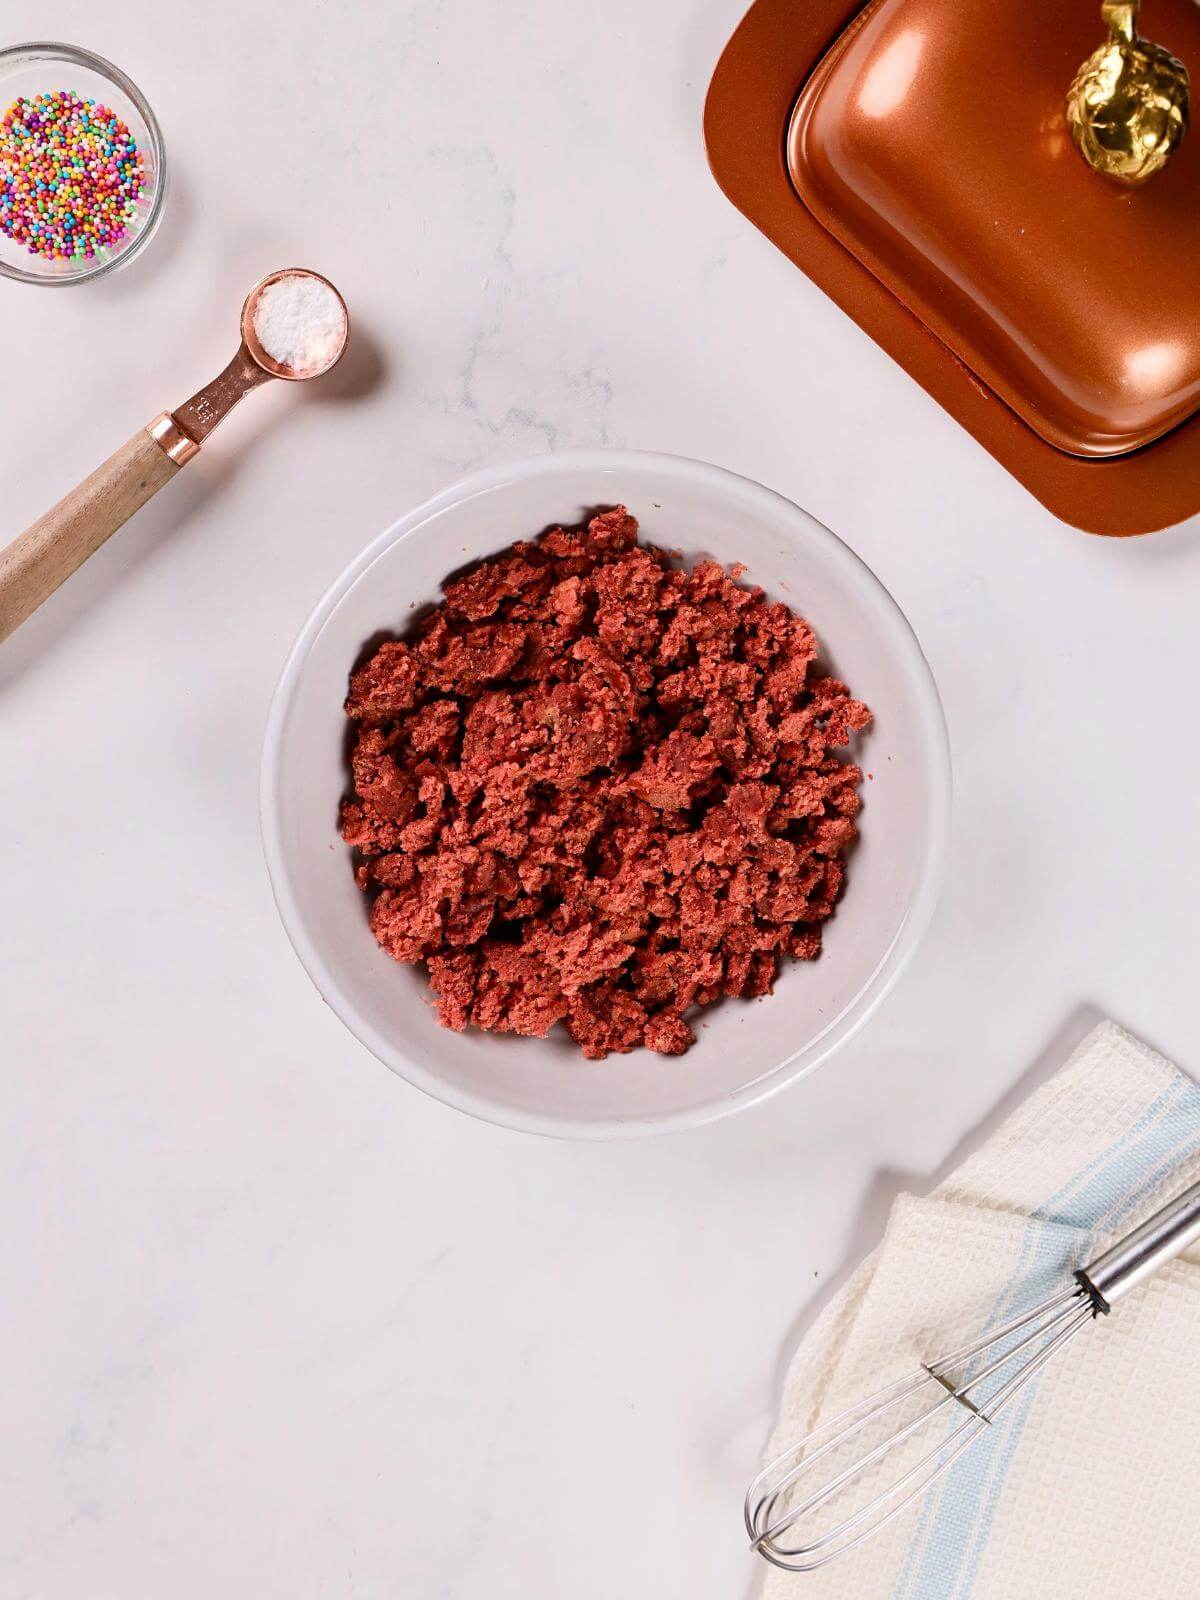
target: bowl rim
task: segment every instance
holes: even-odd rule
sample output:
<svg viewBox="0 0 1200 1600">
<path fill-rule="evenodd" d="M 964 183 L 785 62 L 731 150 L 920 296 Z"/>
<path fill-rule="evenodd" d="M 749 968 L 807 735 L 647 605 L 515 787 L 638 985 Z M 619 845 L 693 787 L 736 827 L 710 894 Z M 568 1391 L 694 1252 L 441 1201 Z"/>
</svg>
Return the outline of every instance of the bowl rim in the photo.
<svg viewBox="0 0 1200 1600">
<path fill-rule="evenodd" d="M 49 276 L 0 261 L 0 276 L 12 281 L 53 288 L 66 287 L 93 281 L 128 264 L 139 255 L 157 231 L 163 213 L 168 184 L 168 172 L 165 143 L 157 118 L 146 96 L 124 71 L 97 52 L 61 41 L 31 40 L 0 47 L 0 72 L 10 59 L 31 53 L 59 57 L 110 79 L 133 104 L 146 125 L 155 157 L 157 176 L 153 200 L 141 226 L 125 248 L 96 265 L 73 274 Z"/>
<path fill-rule="evenodd" d="M 545 1136 L 585 1140 L 626 1139 L 700 1127 L 764 1101 L 808 1075 L 844 1045 L 864 1026 L 892 989 L 917 948 L 937 902 L 947 857 L 952 786 L 949 737 L 941 700 L 927 660 L 910 622 L 879 578 L 845 542 L 786 496 L 731 470 L 684 456 L 644 450 L 594 448 L 559 452 L 496 464 L 455 481 L 398 518 L 351 560 L 314 605 L 288 652 L 270 702 L 264 733 L 259 792 L 260 832 L 272 893 L 288 939 L 318 993 L 344 1025 L 381 1063 L 437 1101 L 494 1125 Z M 278 801 L 281 752 L 286 725 L 313 644 L 345 595 L 377 558 L 436 514 L 515 482 L 565 473 L 627 472 L 649 467 L 718 490 L 737 493 L 787 519 L 800 514 L 835 565 L 851 576 L 892 621 L 907 653 L 922 728 L 931 756 L 927 842 L 916 885 L 895 938 L 860 991 L 826 1029 L 744 1089 L 677 1111 L 621 1119 L 577 1117 L 508 1107 L 449 1083 L 407 1056 L 397 1042 L 377 1031 L 347 998 L 305 925 L 281 837 Z"/>
</svg>

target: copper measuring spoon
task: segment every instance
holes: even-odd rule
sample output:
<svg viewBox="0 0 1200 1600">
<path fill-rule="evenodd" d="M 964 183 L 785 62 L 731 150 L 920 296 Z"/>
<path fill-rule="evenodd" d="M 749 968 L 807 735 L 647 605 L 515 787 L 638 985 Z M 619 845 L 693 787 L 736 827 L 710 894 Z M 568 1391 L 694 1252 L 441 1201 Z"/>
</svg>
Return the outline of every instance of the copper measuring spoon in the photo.
<svg viewBox="0 0 1200 1600">
<path fill-rule="evenodd" d="M 270 274 L 251 290 L 241 309 L 241 345 L 225 370 L 173 412 L 165 412 L 129 440 L 55 506 L 0 552 L 0 643 L 26 619 L 139 508 L 173 478 L 244 395 L 271 379 L 304 380 L 327 373 L 343 355 L 350 330 L 344 299 L 327 279 L 304 268 L 287 268 Z M 312 278 L 327 286 L 337 297 L 344 316 L 341 343 L 317 366 L 301 369 L 288 367 L 269 357 L 255 333 L 254 316 L 262 292 L 277 281 L 294 277 Z"/>
</svg>

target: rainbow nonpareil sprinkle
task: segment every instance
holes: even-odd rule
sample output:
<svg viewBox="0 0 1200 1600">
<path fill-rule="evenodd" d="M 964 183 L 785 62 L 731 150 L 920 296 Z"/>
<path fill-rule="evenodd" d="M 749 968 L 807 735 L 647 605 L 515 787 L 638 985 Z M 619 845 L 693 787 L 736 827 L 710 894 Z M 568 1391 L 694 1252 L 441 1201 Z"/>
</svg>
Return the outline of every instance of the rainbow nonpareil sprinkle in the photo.
<svg viewBox="0 0 1200 1600">
<path fill-rule="evenodd" d="M 145 182 L 142 156 L 128 125 L 107 107 L 66 89 L 17 99 L 0 120 L 0 232 L 47 260 L 88 260 L 113 247 L 128 235 Z"/>
</svg>

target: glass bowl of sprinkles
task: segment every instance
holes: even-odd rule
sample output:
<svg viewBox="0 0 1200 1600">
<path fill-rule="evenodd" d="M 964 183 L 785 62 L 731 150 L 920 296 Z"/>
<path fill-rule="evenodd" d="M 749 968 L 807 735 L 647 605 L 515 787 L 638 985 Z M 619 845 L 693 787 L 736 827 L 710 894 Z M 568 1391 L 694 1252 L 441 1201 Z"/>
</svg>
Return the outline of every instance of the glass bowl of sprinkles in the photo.
<svg viewBox="0 0 1200 1600">
<path fill-rule="evenodd" d="M 60 43 L 36 42 L 0 49 L 0 277 L 53 286 L 79 283 L 108 273 L 132 260 L 151 238 L 161 217 L 165 192 L 164 148 L 158 124 L 142 93 L 117 67 L 91 52 Z"/>
</svg>

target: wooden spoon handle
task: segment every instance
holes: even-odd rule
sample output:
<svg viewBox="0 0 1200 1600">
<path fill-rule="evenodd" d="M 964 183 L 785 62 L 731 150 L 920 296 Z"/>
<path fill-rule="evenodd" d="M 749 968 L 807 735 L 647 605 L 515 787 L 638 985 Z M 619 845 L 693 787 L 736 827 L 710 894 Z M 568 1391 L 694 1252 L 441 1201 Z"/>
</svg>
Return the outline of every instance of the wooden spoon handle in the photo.
<svg viewBox="0 0 1200 1600">
<path fill-rule="evenodd" d="M 0 552 L 0 638 L 2 642 L 138 509 L 178 472 L 179 465 L 147 430 L 140 430 L 56 505 Z"/>
</svg>

